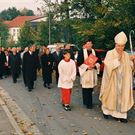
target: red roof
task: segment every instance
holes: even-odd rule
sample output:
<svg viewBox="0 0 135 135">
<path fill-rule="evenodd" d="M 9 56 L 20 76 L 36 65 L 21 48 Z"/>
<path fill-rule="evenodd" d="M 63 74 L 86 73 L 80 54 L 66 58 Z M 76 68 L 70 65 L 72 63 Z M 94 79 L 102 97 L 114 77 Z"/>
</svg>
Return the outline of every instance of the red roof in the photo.
<svg viewBox="0 0 135 135">
<path fill-rule="evenodd" d="M 4 24 L 9 25 L 9 23 L 12 21 L 4 21 Z"/>
<path fill-rule="evenodd" d="M 38 19 L 42 17 L 40 16 L 17 16 L 17 17 L 10 21 L 8 21 L 10 22 L 4 21 L 8 23 L 4 23 L 6 24 L 10 27 L 21 27 L 23 25 L 25 25 L 23 24 L 27 21 L 30 21 L 34 19 Z"/>
</svg>

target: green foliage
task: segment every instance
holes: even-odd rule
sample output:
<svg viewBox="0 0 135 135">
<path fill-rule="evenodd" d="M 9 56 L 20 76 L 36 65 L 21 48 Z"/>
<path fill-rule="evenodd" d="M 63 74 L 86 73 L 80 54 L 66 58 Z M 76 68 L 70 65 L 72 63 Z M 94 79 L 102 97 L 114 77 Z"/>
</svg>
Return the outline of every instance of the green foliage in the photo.
<svg viewBox="0 0 135 135">
<path fill-rule="evenodd" d="M 4 47 L 8 46 L 7 45 L 7 41 L 9 33 L 8 35 L 8 29 L 6 25 L 4 24 L 2 20 L 0 20 L 0 45 Z"/>
<path fill-rule="evenodd" d="M 19 14 L 20 16 L 20 11 L 18 10 L 14 7 L 10 8 L 6 9 L 8 10 L 3 10 L 0 14 L 0 18 L 4 20 L 11 20 L 18 16 Z"/>
<path fill-rule="evenodd" d="M 28 46 L 30 45 L 28 44 L 34 43 L 37 35 L 37 32 L 34 30 L 29 22 L 25 23 L 25 24 L 22 28 L 20 32 L 19 43 L 19 45 L 23 47 L 24 48 Z"/>
<path fill-rule="evenodd" d="M 6 9 L 8 10 L 3 10 L 0 14 L 0 19 L 7 20 L 11 20 L 20 15 L 21 16 L 29 16 L 34 15 L 33 11 L 26 8 L 25 8 L 20 11 L 18 10 L 14 7 L 10 8 Z"/>
<path fill-rule="evenodd" d="M 82 18 L 78 17 L 78 23 L 76 22 L 74 26 L 74 30 L 75 28 L 77 33 L 74 33 L 78 36 L 76 37 L 80 37 L 79 40 L 87 39 L 89 37 L 94 37 L 94 44 L 96 48 L 105 48 L 110 49 L 114 47 L 114 43 L 113 39 L 116 34 L 121 31 L 127 32 L 126 33 L 127 35 L 127 37 L 130 30 L 135 28 L 135 12 L 134 14 L 135 5 L 133 0 L 113 0 L 115 1 L 109 0 L 99 1 L 95 0 L 89 1 L 85 0 L 85 2 L 82 0 L 73 0 L 73 10 L 75 10 L 75 8 L 78 15 L 82 15 Z M 87 13 L 87 16 L 85 16 L 85 14 L 83 12 Z M 89 7 L 89 10 L 86 10 L 87 7 Z M 84 18 L 88 18 L 89 16 L 89 19 L 82 19 Z M 76 19 L 77 17 L 77 15 L 76 14 Z"/>
<path fill-rule="evenodd" d="M 25 8 L 21 10 L 20 13 L 21 16 L 30 16 L 34 15 L 34 12 L 33 11 L 26 8 Z"/>
<path fill-rule="evenodd" d="M 35 30 L 30 34 L 34 36 L 28 38 L 28 39 L 32 38 L 31 39 L 39 44 L 48 44 L 48 27 L 49 17 L 50 15 L 51 35 L 51 42 L 52 44 L 56 42 L 68 42 L 77 44 L 81 46 L 86 40 L 91 39 L 93 40 L 95 49 L 96 48 L 106 49 L 110 49 L 114 47 L 114 37 L 118 32 L 123 31 L 128 35 L 131 29 L 135 29 L 135 11 L 134 13 L 135 5 L 134 0 L 79 0 L 64 0 L 64 1 L 60 3 L 50 2 L 50 4 L 48 0 L 43 0 L 45 4 L 44 5 L 43 10 L 45 14 L 48 18 L 46 22 L 42 22 L 38 25 L 37 29 L 37 33 Z"/>
<path fill-rule="evenodd" d="M 39 34 L 38 34 L 36 42 L 40 45 L 44 45 L 48 44 L 48 27 L 47 23 L 43 22 L 40 22 L 38 26 L 37 30 Z"/>
</svg>

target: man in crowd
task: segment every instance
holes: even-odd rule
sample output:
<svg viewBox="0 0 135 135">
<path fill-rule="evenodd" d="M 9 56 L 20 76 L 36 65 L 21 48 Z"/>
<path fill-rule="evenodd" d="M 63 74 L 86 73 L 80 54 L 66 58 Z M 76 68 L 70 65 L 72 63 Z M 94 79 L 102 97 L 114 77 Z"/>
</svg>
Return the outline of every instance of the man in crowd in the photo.
<svg viewBox="0 0 135 135">
<path fill-rule="evenodd" d="M 6 62 L 6 57 L 3 51 L 2 52 L 2 47 L 0 47 L 0 79 L 3 79 L 4 67 L 4 66 Z"/>
<path fill-rule="evenodd" d="M 35 53 L 36 49 L 36 46 L 33 44 L 29 46 L 29 51 L 25 53 L 24 52 L 23 58 L 22 69 L 25 80 L 25 86 L 27 86 L 29 91 L 33 91 L 32 90 L 34 87 L 34 81 L 36 80 L 37 74 L 37 68 L 39 67 L 38 63 L 39 65 L 39 59 L 37 55 L 37 53 Z"/>
<path fill-rule="evenodd" d="M 6 48 L 4 52 L 6 57 L 6 62 L 4 66 L 4 74 L 5 78 L 9 76 L 10 74 L 10 69 L 8 64 L 9 60 L 9 53 L 7 49 Z"/>
<path fill-rule="evenodd" d="M 9 55 L 8 66 L 10 67 L 11 73 L 13 79 L 13 83 L 16 83 L 17 82 L 17 78 L 19 77 L 21 66 L 21 60 L 20 56 L 17 52 L 17 48 L 13 47 L 12 49 L 12 53 Z"/>
<path fill-rule="evenodd" d="M 68 43 L 64 45 L 64 50 L 63 48 L 60 52 L 60 57 L 59 55 L 60 59 L 61 61 L 63 57 L 63 53 L 65 50 L 69 52 L 72 60 L 74 60 L 74 54 L 70 44 Z"/>
<path fill-rule="evenodd" d="M 56 80 L 56 85 L 58 82 L 59 75 L 58 70 L 58 65 L 60 61 L 60 57 L 59 56 L 61 49 L 59 45 L 56 46 L 56 51 L 52 53 L 54 63 L 53 61 L 53 69 L 55 70 Z"/>
<path fill-rule="evenodd" d="M 92 48 L 93 44 L 91 40 L 88 40 L 83 47 L 79 52 L 78 54 L 77 63 L 79 67 L 80 74 L 81 80 L 82 89 L 83 103 L 86 107 L 86 108 L 91 109 L 93 108 L 93 104 L 92 97 L 93 88 L 97 85 L 97 74 L 99 69 L 100 63 L 99 65 L 99 61 L 98 61 L 95 63 L 91 65 L 88 65 L 84 64 L 85 61 L 91 53 L 92 54 L 95 56 L 96 56 L 95 50 L 93 49 Z"/>
</svg>

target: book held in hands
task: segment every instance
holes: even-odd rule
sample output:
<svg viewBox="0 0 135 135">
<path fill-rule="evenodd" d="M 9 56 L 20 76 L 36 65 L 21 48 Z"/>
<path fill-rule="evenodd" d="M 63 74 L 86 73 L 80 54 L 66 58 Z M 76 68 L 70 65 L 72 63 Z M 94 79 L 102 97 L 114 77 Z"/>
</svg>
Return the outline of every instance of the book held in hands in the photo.
<svg viewBox="0 0 135 135">
<path fill-rule="evenodd" d="M 84 64 L 88 65 L 89 66 L 93 65 L 97 62 L 98 58 L 94 55 L 91 53 L 88 57 L 87 59 L 86 57 L 86 61 L 85 59 Z"/>
</svg>

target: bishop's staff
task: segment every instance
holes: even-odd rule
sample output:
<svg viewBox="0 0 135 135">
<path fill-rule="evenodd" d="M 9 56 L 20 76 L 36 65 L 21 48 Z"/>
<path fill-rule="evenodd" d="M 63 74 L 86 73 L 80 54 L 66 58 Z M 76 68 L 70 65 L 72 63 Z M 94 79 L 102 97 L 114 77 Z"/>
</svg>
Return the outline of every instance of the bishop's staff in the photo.
<svg viewBox="0 0 135 135">
<path fill-rule="evenodd" d="M 131 36 L 132 38 L 132 34 L 134 34 L 134 31 L 132 29 L 129 34 L 129 40 L 130 46 L 131 54 L 132 56 L 134 54 L 133 49 L 132 40 Z M 133 88 L 134 90 L 135 78 L 134 77 L 135 73 L 135 69 L 133 71 Z M 134 66 L 135 67 L 135 60 L 133 60 Z"/>
<path fill-rule="evenodd" d="M 131 36 L 132 38 L 132 34 L 134 34 L 134 30 L 131 30 L 129 34 L 129 40 L 131 53 L 133 55 L 134 54 L 133 49 L 132 40 Z"/>
</svg>

